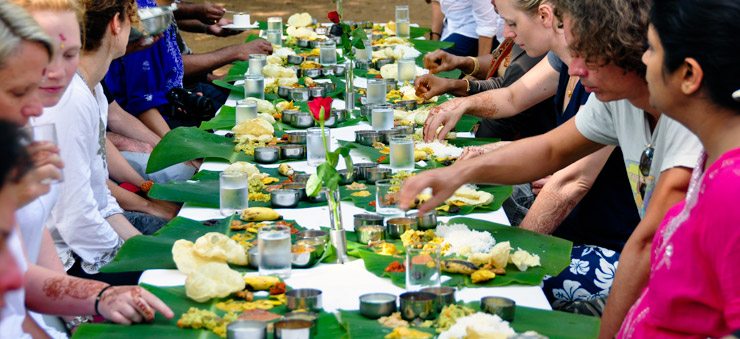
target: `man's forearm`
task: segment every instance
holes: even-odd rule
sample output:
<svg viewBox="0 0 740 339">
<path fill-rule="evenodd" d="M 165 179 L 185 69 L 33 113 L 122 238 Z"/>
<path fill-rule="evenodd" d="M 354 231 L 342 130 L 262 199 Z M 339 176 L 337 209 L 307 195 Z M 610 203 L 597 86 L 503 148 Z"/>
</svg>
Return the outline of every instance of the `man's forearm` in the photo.
<svg viewBox="0 0 740 339">
<path fill-rule="evenodd" d="M 118 183 L 127 182 L 139 186 L 147 181 L 137 172 L 131 166 L 111 141 L 106 138 L 106 144 L 107 160 L 109 171 L 109 176 Z"/>
<path fill-rule="evenodd" d="M 112 131 L 128 138 L 139 140 L 155 147 L 162 138 L 152 131 L 153 130 L 146 126 L 143 122 L 124 110 L 118 103 L 114 101 L 109 106 L 108 128 Z"/>
<path fill-rule="evenodd" d="M 183 55 L 183 61 L 185 76 L 187 77 L 207 73 L 222 66 L 230 64 L 235 61 L 240 60 L 237 45 L 232 45 L 207 53 Z"/>
<path fill-rule="evenodd" d="M 178 29 L 189 32 L 194 33 L 201 33 L 206 34 L 208 26 L 199 20 L 195 19 L 186 19 L 180 20 L 180 18 L 177 22 Z"/>
<path fill-rule="evenodd" d="M 152 108 L 140 114 L 138 118 L 141 124 L 149 130 L 153 132 L 158 139 L 157 144 L 162 137 L 163 137 L 171 130 L 169 126 L 162 116 L 158 109 Z M 156 146 L 156 142 L 153 146 Z"/>
<path fill-rule="evenodd" d="M 555 173 L 546 183 L 532 205 L 520 226 L 522 228 L 545 234 L 552 234 L 573 209 L 588 192 L 614 149 L 612 145 L 591 154 L 563 169 Z"/>
<path fill-rule="evenodd" d="M 440 3 L 437 1 L 432 1 L 431 3 L 432 11 L 431 19 L 432 17 L 431 32 L 437 33 L 432 36 L 432 40 L 440 40 L 443 28 L 444 15 L 441 10 Z"/>
<path fill-rule="evenodd" d="M 491 37 L 479 36 L 478 41 L 478 56 L 489 55 L 491 52 L 493 44 L 493 37 Z"/>
</svg>

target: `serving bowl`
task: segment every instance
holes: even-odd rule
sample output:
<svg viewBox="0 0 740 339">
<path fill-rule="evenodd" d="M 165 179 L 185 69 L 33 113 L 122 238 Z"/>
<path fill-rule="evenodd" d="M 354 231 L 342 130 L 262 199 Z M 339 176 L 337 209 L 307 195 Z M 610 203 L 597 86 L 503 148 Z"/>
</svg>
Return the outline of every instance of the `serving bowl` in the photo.
<svg viewBox="0 0 740 339">
<path fill-rule="evenodd" d="M 306 144 L 306 139 L 307 135 L 306 131 L 286 131 L 285 136 L 286 134 L 286 141 L 291 144 L 299 144 L 303 145 Z"/>
<path fill-rule="evenodd" d="M 395 217 L 397 218 L 392 218 L 386 221 L 386 237 L 390 239 L 400 239 L 400 236 L 407 231 L 412 229 L 416 229 L 417 224 L 415 219 L 404 217 Z"/>
<path fill-rule="evenodd" d="M 292 208 L 297 207 L 301 198 L 301 191 L 297 189 L 290 189 L 282 188 L 270 192 L 271 196 L 271 206 L 279 208 Z"/>
<path fill-rule="evenodd" d="M 416 319 L 427 320 L 432 320 L 436 318 L 437 314 L 435 311 L 435 305 L 436 295 L 426 292 L 407 292 L 399 295 L 401 316 L 404 320 L 411 321 Z"/>
<path fill-rule="evenodd" d="M 306 158 L 306 150 L 305 145 L 293 144 L 287 144 L 280 146 L 280 155 L 282 159 L 298 160 L 302 160 Z"/>
<path fill-rule="evenodd" d="M 313 116 L 309 113 L 305 112 L 294 114 L 292 119 L 293 121 L 293 126 L 297 128 L 309 128 L 314 126 L 314 120 Z"/>
<path fill-rule="evenodd" d="M 362 130 L 360 131 L 355 131 L 355 142 L 359 143 L 359 144 L 372 147 L 373 143 L 380 141 L 380 136 L 377 131 L 369 130 Z"/>
<path fill-rule="evenodd" d="M 355 214 L 354 217 L 354 228 L 356 229 L 363 226 L 375 225 L 380 226 L 384 226 L 384 217 L 380 215 L 370 214 Z"/>
<path fill-rule="evenodd" d="M 289 55 L 288 54 L 287 59 L 288 64 L 299 65 L 304 61 L 304 57 L 299 55 Z"/>
<path fill-rule="evenodd" d="M 256 147 L 254 150 L 254 158 L 257 163 L 266 164 L 273 164 L 279 160 L 279 149 L 276 147 L 267 146 L 265 147 Z"/>
<path fill-rule="evenodd" d="M 328 243 L 329 239 L 329 235 L 326 231 L 318 230 L 306 230 L 304 231 L 298 232 L 296 235 L 296 240 L 309 239 L 317 239 L 323 242 L 324 243 Z"/>
<path fill-rule="evenodd" d="M 292 181 L 296 183 L 303 183 L 305 187 L 305 184 L 308 180 L 311 175 L 312 174 L 306 173 L 294 173 L 293 178 L 292 176 Z"/>
<path fill-rule="evenodd" d="M 397 298 L 395 295 L 387 293 L 370 293 L 359 296 L 360 305 L 359 308 L 361 315 L 371 319 L 377 319 L 381 317 L 390 315 L 397 310 Z"/>
<path fill-rule="evenodd" d="M 491 314 L 498 315 L 502 319 L 510 322 L 514 320 L 515 312 L 515 308 L 516 304 L 514 300 L 508 298 L 492 296 L 481 298 L 480 305 L 480 309 L 485 312 Z"/>
<path fill-rule="evenodd" d="M 378 167 L 378 163 L 358 163 L 353 165 L 353 167 L 355 175 L 355 179 L 358 180 L 365 180 L 367 175 L 367 169 L 372 168 Z"/>
<path fill-rule="evenodd" d="M 366 170 L 366 176 L 365 181 L 369 184 L 373 184 L 380 180 L 389 179 L 392 174 L 392 170 L 389 168 L 383 168 L 377 167 L 375 168 L 370 168 Z"/>
<path fill-rule="evenodd" d="M 316 335 L 317 328 L 319 324 L 318 323 L 319 318 L 317 314 L 313 312 L 301 311 L 293 311 L 285 314 L 283 317 L 284 320 L 295 320 L 308 321 L 312 323 L 311 332 L 312 335 Z"/>
<path fill-rule="evenodd" d="M 296 190 L 298 191 L 300 195 L 299 199 L 301 200 L 305 200 L 306 198 L 306 191 L 305 193 L 306 184 L 304 183 L 294 182 L 292 183 L 287 183 L 282 185 L 282 189 Z"/>
<path fill-rule="evenodd" d="M 430 287 L 424 288 L 419 291 L 433 294 L 437 296 L 437 298 L 435 302 L 435 306 L 438 313 L 447 305 L 455 304 L 456 300 L 455 295 L 455 288 L 447 286 L 443 286 L 439 287 Z"/>
<path fill-rule="evenodd" d="M 317 289 L 305 288 L 301 289 L 295 289 L 285 293 L 287 301 L 286 305 L 289 310 L 293 311 L 297 310 L 318 311 L 322 310 L 322 291 Z"/>
<path fill-rule="evenodd" d="M 365 245 L 385 239 L 384 238 L 385 229 L 383 226 L 375 225 L 366 225 L 354 228 L 357 234 L 358 242 Z"/>
<path fill-rule="evenodd" d="M 170 27 L 174 18 L 172 10 L 169 6 L 158 6 L 160 7 L 141 8 L 137 11 L 140 18 L 142 32 L 132 28 L 131 33 L 129 37 L 129 41 L 135 41 L 142 38 L 156 36 L 162 33 Z"/>
<path fill-rule="evenodd" d="M 283 86 L 279 86 L 278 89 L 278 96 L 282 97 L 280 98 L 288 99 L 290 96 L 290 91 L 291 91 L 293 87 Z"/>
<path fill-rule="evenodd" d="M 418 104 L 416 100 L 401 100 L 394 103 L 394 108 L 402 110 L 411 111 L 416 109 Z"/>
<path fill-rule="evenodd" d="M 306 268 L 311 267 L 315 265 L 323 258 L 324 250 L 318 247 L 312 246 L 305 243 L 297 244 L 291 246 L 292 259 L 291 263 L 293 267 L 300 268 Z"/>
<path fill-rule="evenodd" d="M 281 118 L 283 123 L 293 125 L 294 118 L 296 114 L 302 113 L 301 111 L 297 110 L 285 110 L 282 112 L 282 116 Z"/>
<path fill-rule="evenodd" d="M 416 219 L 417 223 L 417 229 L 422 230 L 435 229 L 438 224 L 436 210 L 432 210 L 423 214 L 419 214 L 418 212 L 410 214 L 409 216 Z"/>
</svg>

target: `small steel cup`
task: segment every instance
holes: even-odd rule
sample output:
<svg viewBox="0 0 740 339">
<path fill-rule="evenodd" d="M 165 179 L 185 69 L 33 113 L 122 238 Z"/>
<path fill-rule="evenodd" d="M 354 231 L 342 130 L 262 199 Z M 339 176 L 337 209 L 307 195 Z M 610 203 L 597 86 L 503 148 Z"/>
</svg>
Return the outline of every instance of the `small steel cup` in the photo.
<svg viewBox="0 0 740 339">
<path fill-rule="evenodd" d="M 515 312 L 515 308 L 516 304 L 514 300 L 508 298 L 500 297 L 492 297 L 485 297 L 481 298 L 480 305 L 481 310 L 487 313 L 497 315 L 502 319 L 510 322 L 514 320 Z"/>
<path fill-rule="evenodd" d="M 327 35 L 329 33 L 327 28 L 326 27 L 318 26 L 320 27 L 316 27 L 315 30 L 316 34 L 321 35 Z"/>
<path fill-rule="evenodd" d="M 313 323 L 307 320 L 291 319 L 293 320 L 283 320 L 279 321 L 274 324 L 274 337 L 277 339 L 284 339 L 303 338 L 307 339 L 312 338 L 312 329 Z"/>
<path fill-rule="evenodd" d="M 353 165 L 353 166 L 355 173 L 355 179 L 358 180 L 365 180 L 367 176 L 367 169 L 372 168 L 378 167 L 378 164 L 374 163 L 358 163 Z"/>
<path fill-rule="evenodd" d="M 436 318 L 437 314 L 435 311 L 435 304 L 436 296 L 433 294 L 425 292 L 407 292 L 400 295 L 400 306 L 401 316 L 404 320 L 411 321 L 416 319 L 427 320 L 432 320 Z"/>
<path fill-rule="evenodd" d="M 379 180 L 388 179 L 392 176 L 392 170 L 389 168 L 383 168 L 377 167 L 375 168 L 371 168 L 366 170 L 366 179 L 365 179 L 368 184 L 373 184 Z"/>
<path fill-rule="evenodd" d="M 304 230 L 306 231 L 298 232 L 296 235 L 296 240 L 307 239 L 317 239 L 323 242 L 324 243 L 328 243 L 329 239 L 329 235 L 326 231 L 318 230 Z"/>
<path fill-rule="evenodd" d="M 335 84 L 332 82 L 321 82 L 317 85 L 323 87 L 325 91 L 325 95 L 329 93 L 334 91 L 336 88 L 336 84 Z"/>
<path fill-rule="evenodd" d="M 283 188 L 271 192 L 271 206 L 278 208 L 292 208 L 297 207 L 299 202 L 301 198 L 301 192 L 296 189 L 287 189 Z"/>
<path fill-rule="evenodd" d="M 297 320 L 308 321 L 312 323 L 311 332 L 312 336 L 317 334 L 318 320 L 319 319 L 317 314 L 313 312 L 296 311 L 294 312 L 289 312 L 284 315 L 283 320 Z"/>
<path fill-rule="evenodd" d="M 287 308 L 292 311 L 297 310 L 320 311 L 322 308 L 322 290 L 307 288 L 305 289 L 296 289 L 286 292 Z"/>
<path fill-rule="evenodd" d="M 320 41 L 318 40 L 309 40 L 309 42 L 308 47 L 312 49 L 318 48 L 319 46 Z"/>
<path fill-rule="evenodd" d="M 383 226 L 373 225 L 367 225 L 354 228 L 357 234 L 358 242 L 365 245 L 385 239 L 384 238 L 385 229 Z"/>
<path fill-rule="evenodd" d="M 399 101 L 394 104 L 394 108 L 402 110 L 411 111 L 416 109 L 418 104 L 416 100 L 402 100 L 400 101 Z"/>
<path fill-rule="evenodd" d="M 259 257 L 259 249 L 256 245 L 248 250 L 248 263 L 249 267 L 256 269 L 258 269 Z"/>
<path fill-rule="evenodd" d="M 335 75 L 335 69 L 332 67 L 325 67 L 321 69 L 321 73 L 324 77 L 331 76 Z"/>
<path fill-rule="evenodd" d="M 305 186 L 305 184 L 308 180 L 308 178 L 312 175 L 308 173 L 295 173 L 292 178 L 292 181 L 296 183 L 303 183 Z"/>
<path fill-rule="evenodd" d="M 417 220 L 417 226 L 418 230 L 422 230 L 435 229 L 438 224 L 436 211 L 433 210 L 423 214 L 414 213 L 409 215 Z"/>
<path fill-rule="evenodd" d="M 414 133 L 414 128 L 413 126 L 401 125 L 402 126 L 397 126 L 393 128 L 397 135 L 413 135 Z"/>
<path fill-rule="evenodd" d="M 330 112 L 329 118 L 325 120 L 325 126 L 328 127 L 335 127 L 338 121 L 336 112 L 331 111 L 333 112 Z"/>
<path fill-rule="evenodd" d="M 350 173 L 349 177 L 347 177 L 347 169 L 337 170 L 340 176 L 340 180 L 339 184 L 342 185 L 346 185 L 350 184 L 354 181 L 355 177 L 354 176 L 354 172 Z"/>
<path fill-rule="evenodd" d="M 333 67 L 334 69 L 334 75 L 339 76 L 344 76 L 346 72 L 346 66 L 342 64 L 338 64 Z"/>
<path fill-rule="evenodd" d="M 355 131 L 355 141 L 362 145 L 368 146 L 372 146 L 376 142 L 380 142 L 380 136 L 377 131 L 367 130 L 363 130 L 361 131 Z"/>
<path fill-rule="evenodd" d="M 305 200 L 306 198 L 306 194 L 305 190 L 306 184 L 304 183 L 287 183 L 282 186 L 283 189 L 298 190 L 300 194 L 300 200 Z"/>
<path fill-rule="evenodd" d="M 380 142 L 381 142 L 387 145 L 390 143 L 391 136 L 398 135 L 402 132 L 401 131 L 394 129 L 390 129 L 392 130 L 388 130 L 378 131 L 379 137 Z"/>
<path fill-rule="evenodd" d="M 309 128 L 314 126 L 314 119 L 313 117 L 310 113 L 302 112 L 301 113 L 295 114 L 292 119 L 293 121 L 293 126 L 297 128 Z"/>
<path fill-rule="evenodd" d="M 306 157 L 306 150 L 305 145 L 288 144 L 280 146 L 280 155 L 282 159 L 297 160 L 304 160 Z"/>
<path fill-rule="evenodd" d="M 403 217 L 398 217 L 396 218 L 392 218 L 386 221 L 386 237 L 389 239 L 399 239 L 402 234 L 409 230 L 416 229 L 417 226 L 416 219 L 409 218 Z"/>
<path fill-rule="evenodd" d="M 282 98 L 286 99 L 290 98 L 290 92 L 292 89 L 292 87 L 284 86 L 279 86 L 278 89 L 278 96 L 280 96 Z"/>
<path fill-rule="evenodd" d="M 284 110 L 282 113 L 282 122 L 286 124 L 293 125 L 295 115 L 302 113 L 301 111 L 297 110 Z"/>
<path fill-rule="evenodd" d="M 358 214 L 354 216 L 354 228 L 356 229 L 363 226 L 375 225 L 380 226 L 384 226 L 384 217 L 379 215 L 371 214 Z"/>
<path fill-rule="evenodd" d="M 316 196 L 307 196 L 307 199 L 309 202 L 316 203 L 326 202 L 327 200 L 326 192 L 325 190 L 321 190 Z"/>
<path fill-rule="evenodd" d="M 312 62 L 319 63 L 320 59 L 319 56 L 307 56 L 305 59 L 305 61 L 308 61 Z M 318 45 L 315 47 L 314 48 L 318 47 Z"/>
<path fill-rule="evenodd" d="M 298 39 L 297 41 L 297 45 L 300 47 L 304 48 L 308 48 L 309 46 L 309 40 L 305 39 Z"/>
<path fill-rule="evenodd" d="M 296 65 L 300 65 L 303 61 L 304 59 L 305 58 L 299 55 L 288 55 L 287 58 L 287 62 L 290 64 Z"/>
<path fill-rule="evenodd" d="M 444 286 L 440 287 L 430 287 L 419 290 L 422 292 L 426 292 L 431 293 L 437 296 L 437 298 L 435 302 L 435 306 L 438 313 L 446 306 L 453 304 L 455 304 L 456 300 L 455 295 L 455 288 L 451 287 Z"/>
<path fill-rule="evenodd" d="M 276 147 L 271 147 L 258 147 L 254 149 L 254 157 L 256 162 L 263 164 L 271 164 L 277 162 L 279 159 L 279 149 Z"/>
<path fill-rule="evenodd" d="M 311 267 L 317 264 L 321 259 L 324 253 L 323 249 L 319 249 L 318 247 L 303 242 L 299 244 L 297 243 L 291 247 L 292 259 L 291 263 L 293 267 L 298 268 L 306 268 Z"/>
<path fill-rule="evenodd" d="M 362 60 L 356 60 L 355 63 L 355 68 L 363 70 L 367 70 L 371 67 L 371 63 L 370 61 Z"/>
<path fill-rule="evenodd" d="M 291 93 L 290 96 L 293 101 L 298 102 L 304 102 L 309 100 L 309 91 L 307 88 L 301 87 L 299 88 L 293 88 L 290 93 Z M 303 70 L 304 74 L 309 70 Z"/>
<path fill-rule="evenodd" d="M 306 143 L 306 132 L 304 131 L 287 131 L 285 135 L 286 135 L 286 139 L 288 143 L 292 144 L 296 144 L 305 145 Z"/>
<path fill-rule="evenodd" d="M 313 98 L 320 97 L 324 97 L 325 95 L 325 91 L 324 87 L 320 86 L 309 87 L 310 96 Z"/>
<path fill-rule="evenodd" d="M 360 305 L 359 309 L 361 315 L 371 319 L 377 319 L 381 317 L 389 315 L 396 311 L 397 307 L 396 302 L 397 298 L 395 295 L 387 293 L 370 293 L 359 296 Z"/>
<path fill-rule="evenodd" d="M 352 118 L 350 112 L 345 109 L 332 109 L 332 112 L 336 114 L 337 118 L 337 122 L 340 123 L 348 120 Z"/>
</svg>

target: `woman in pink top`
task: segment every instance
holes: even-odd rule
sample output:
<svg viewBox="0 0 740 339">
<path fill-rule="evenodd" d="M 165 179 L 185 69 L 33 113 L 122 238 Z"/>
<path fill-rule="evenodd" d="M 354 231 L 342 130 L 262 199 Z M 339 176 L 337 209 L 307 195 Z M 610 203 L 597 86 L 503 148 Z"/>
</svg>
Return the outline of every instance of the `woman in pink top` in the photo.
<svg viewBox="0 0 740 339">
<path fill-rule="evenodd" d="M 623 322 L 619 338 L 723 337 L 740 328 L 740 204 L 740 102 L 735 93 L 740 87 L 740 60 L 737 55 L 740 41 L 740 2 L 733 0 L 655 0 L 648 34 L 649 46 L 642 59 L 646 65 L 651 104 L 684 125 L 698 136 L 706 150 L 694 171 L 686 199 L 668 212 L 652 243 L 651 272 L 648 285 Z M 642 155 L 645 162 L 650 161 L 650 151 Z"/>
</svg>

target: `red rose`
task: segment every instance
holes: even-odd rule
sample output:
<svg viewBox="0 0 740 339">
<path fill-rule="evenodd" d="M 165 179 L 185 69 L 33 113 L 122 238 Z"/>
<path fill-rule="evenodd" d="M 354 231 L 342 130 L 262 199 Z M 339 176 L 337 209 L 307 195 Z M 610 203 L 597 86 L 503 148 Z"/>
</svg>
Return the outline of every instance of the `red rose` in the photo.
<svg viewBox="0 0 740 339">
<path fill-rule="evenodd" d="M 337 11 L 330 11 L 327 16 L 330 21 L 336 24 L 338 24 L 340 21 L 340 17 Z"/>
<path fill-rule="evenodd" d="M 316 121 L 321 121 L 321 120 L 325 121 L 330 118 L 331 106 L 333 99 L 330 97 L 318 97 L 308 103 L 308 107 Z M 323 113 L 323 120 L 321 117 Z"/>
</svg>

